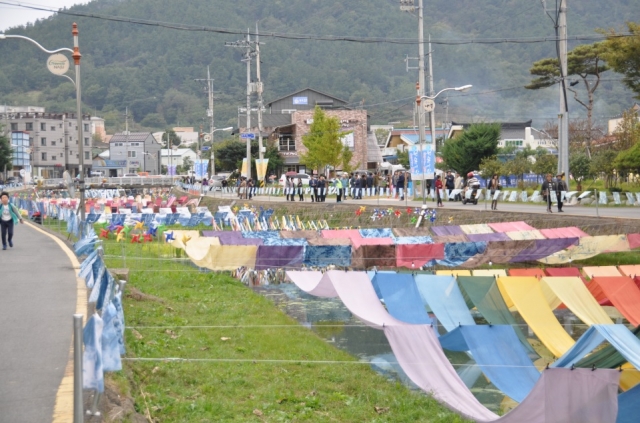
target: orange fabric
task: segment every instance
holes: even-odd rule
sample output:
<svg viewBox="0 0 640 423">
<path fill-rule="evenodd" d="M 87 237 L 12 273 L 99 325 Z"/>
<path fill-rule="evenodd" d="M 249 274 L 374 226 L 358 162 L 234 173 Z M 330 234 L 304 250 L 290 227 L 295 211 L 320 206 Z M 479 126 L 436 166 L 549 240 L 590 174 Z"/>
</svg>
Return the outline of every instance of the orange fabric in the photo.
<svg viewBox="0 0 640 423">
<path fill-rule="evenodd" d="M 587 288 L 593 296 L 598 302 L 602 306 L 613 306 L 612 302 L 608 299 L 606 294 L 600 286 L 596 282 L 590 281 L 586 283 Z"/>
<path fill-rule="evenodd" d="M 638 276 L 640 276 L 640 265 L 620 265 L 622 266 L 618 266 L 618 268 L 623 275 L 631 277 Z"/>
<path fill-rule="evenodd" d="M 640 325 L 640 290 L 632 278 L 620 276 L 621 277 L 596 277 L 590 282 L 598 285 L 617 309 L 629 322 L 635 326 Z"/>
<path fill-rule="evenodd" d="M 515 276 L 522 277 L 531 276 L 536 277 L 539 279 L 545 276 L 546 276 L 543 270 L 539 268 L 532 268 L 528 269 L 509 269 L 508 274 L 509 272 L 509 276 Z"/>
</svg>

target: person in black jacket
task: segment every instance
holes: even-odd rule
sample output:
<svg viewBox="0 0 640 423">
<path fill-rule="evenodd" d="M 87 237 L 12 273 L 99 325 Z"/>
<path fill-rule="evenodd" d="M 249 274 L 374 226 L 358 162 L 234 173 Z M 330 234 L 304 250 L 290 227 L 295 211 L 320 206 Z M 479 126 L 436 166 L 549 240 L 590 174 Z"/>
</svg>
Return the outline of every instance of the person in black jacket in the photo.
<svg viewBox="0 0 640 423">
<path fill-rule="evenodd" d="M 566 192 L 568 191 L 568 187 L 567 183 L 564 179 L 565 173 L 561 173 L 557 175 L 556 182 L 556 188 L 557 202 L 558 212 L 563 212 L 562 208 L 563 204 L 562 197 L 562 192 Z"/>
<path fill-rule="evenodd" d="M 318 184 L 317 189 L 318 187 L 319 201 L 321 202 L 325 202 L 327 185 L 326 180 L 324 175 L 321 175 L 318 181 Z M 316 202 L 318 201 L 318 197 L 316 197 Z"/>
<path fill-rule="evenodd" d="M 445 178 L 445 188 L 447 188 L 449 201 L 450 201 L 454 200 L 451 198 L 451 193 L 455 186 L 455 179 L 451 171 L 447 171 L 447 174 Z"/>
<path fill-rule="evenodd" d="M 309 185 L 312 190 L 311 195 L 311 200 L 312 202 L 316 201 L 317 203 L 318 199 L 318 189 L 317 191 L 318 182 L 317 177 L 313 174 L 311 181 L 310 179 Z"/>
<path fill-rule="evenodd" d="M 404 199 L 406 189 L 405 188 L 405 176 L 404 172 L 400 172 L 398 177 L 397 182 L 398 189 L 400 193 L 400 201 L 403 201 Z"/>
<path fill-rule="evenodd" d="M 543 197 L 547 205 L 547 212 L 552 214 L 551 205 L 552 207 L 551 193 L 557 191 L 556 184 L 552 179 L 552 175 L 550 173 L 546 175 L 546 179 L 542 186 Z"/>
</svg>

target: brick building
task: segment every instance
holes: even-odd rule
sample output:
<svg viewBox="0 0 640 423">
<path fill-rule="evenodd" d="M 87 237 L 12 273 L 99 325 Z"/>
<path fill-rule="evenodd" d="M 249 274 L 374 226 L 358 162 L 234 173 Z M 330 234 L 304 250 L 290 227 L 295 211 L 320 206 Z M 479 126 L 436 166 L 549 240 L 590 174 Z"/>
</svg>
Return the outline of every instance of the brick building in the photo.
<svg viewBox="0 0 640 423">
<path fill-rule="evenodd" d="M 321 107 L 328 116 L 337 118 L 341 123 L 343 132 L 347 133 L 343 139 L 343 143 L 351 148 L 354 153 L 351 164 L 358 169 L 376 169 L 382 161 L 381 153 L 374 136 L 369 129 L 368 118 L 366 110 L 349 108 L 346 101 L 308 88 L 267 103 L 266 111 L 263 115 L 263 138 L 277 143 L 280 154 L 285 164 L 282 172 L 292 171 L 302 173 L 313 172 L 300 163 L 300 154 L 306 151 L 301 138 L 309 132 L 313 119 L 314 110 L 316 106 Z M 251 112 L 251 128 L 246 128 L 246 114 L 239 116 L 239 127 L 241 132 L 252 132 L 257 133 L 257 113 Z"/>
</svg>

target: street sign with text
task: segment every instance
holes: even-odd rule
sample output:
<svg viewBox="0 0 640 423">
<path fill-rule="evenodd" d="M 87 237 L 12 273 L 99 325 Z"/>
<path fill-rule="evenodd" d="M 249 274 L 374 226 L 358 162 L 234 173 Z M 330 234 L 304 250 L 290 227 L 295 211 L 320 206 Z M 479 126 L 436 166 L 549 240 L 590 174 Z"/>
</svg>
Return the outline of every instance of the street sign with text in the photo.
<svg viewBox="0 0 640 423">
<path fill-rule="evenodd" d="M 240 133 L 240 138 L 243 139 L 255 139 L 255 134 L 253 133 L 242 133 L 241 135 Z"/>
</svg>

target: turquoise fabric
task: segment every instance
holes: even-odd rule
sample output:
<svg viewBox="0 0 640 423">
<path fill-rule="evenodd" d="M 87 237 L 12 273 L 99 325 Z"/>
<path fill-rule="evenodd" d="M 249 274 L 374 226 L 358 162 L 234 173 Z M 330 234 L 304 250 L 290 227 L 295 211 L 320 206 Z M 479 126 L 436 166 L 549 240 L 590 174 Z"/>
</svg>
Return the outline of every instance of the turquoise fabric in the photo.
<svg viewBox="0 0 640 423">
<path fill-rule="evenodd" d="M 445 276 L 423 275 L 419 274 L 414 276 L 418 290 L 422 299 L 435 314 L 447 331 L 451 331 L 460 325 L 475 325 L 475 322 L 471 314 L 459 289 L 455 278 L 451 276 Z"/>
<path fill-rule="evenodd" d="M 433 322 L 429 316 L 421 300 L 416 284 L 412 275 L 408 274 L 382 273 L 378 273 L 374 275 L 372 282 L 379 292 L 385 303 L 388 312 L 397 319 L 407 323 L 418 324 L 429 324 Z"/>
</svg>

